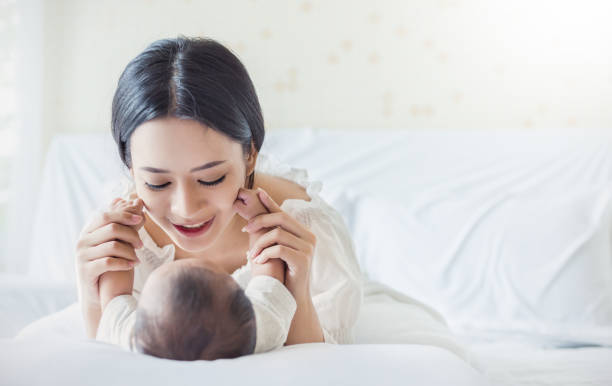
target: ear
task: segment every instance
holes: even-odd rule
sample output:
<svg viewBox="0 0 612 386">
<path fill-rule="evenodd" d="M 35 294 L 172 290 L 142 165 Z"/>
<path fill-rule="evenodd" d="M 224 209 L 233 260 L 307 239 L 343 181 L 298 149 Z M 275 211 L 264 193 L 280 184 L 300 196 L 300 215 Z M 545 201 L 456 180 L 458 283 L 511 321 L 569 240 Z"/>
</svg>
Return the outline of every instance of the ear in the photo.
<svg viewBox="0 0 612 386">
<path fill-rule="evenodd" d="M 253 141 L 251 141 L 251 149 L 249 154 L 246 158 L 246 174 L 247 176 L 251 174 L 254 170 L 255 169 L 256 161 L 258 155 L 258 151 L 255 149 Z"/>
</svg>

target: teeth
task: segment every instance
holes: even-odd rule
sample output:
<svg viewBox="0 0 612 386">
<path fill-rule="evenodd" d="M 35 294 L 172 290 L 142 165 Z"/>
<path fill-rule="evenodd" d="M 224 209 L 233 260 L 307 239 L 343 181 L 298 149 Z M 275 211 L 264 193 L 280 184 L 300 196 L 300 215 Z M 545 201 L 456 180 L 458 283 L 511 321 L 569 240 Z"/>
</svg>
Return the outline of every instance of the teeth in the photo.
<svg viewBox="0 0 612 386">
<path fill-rule="evenodd" d="M 198 228 L 205 224 L 207 222 L 204 222 L 198 225 L 191 226 L 183 225 L 183 227 L 188 228 Z"/>
</svg>

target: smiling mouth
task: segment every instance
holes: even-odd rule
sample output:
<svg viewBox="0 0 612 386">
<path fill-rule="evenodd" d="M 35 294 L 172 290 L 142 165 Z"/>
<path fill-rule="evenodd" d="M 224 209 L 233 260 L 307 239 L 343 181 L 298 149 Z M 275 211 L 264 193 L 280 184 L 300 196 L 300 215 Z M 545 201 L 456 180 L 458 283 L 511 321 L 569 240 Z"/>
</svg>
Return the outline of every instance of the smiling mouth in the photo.
<svg viewBox="0 0 612 386">
<path fill-rule="evenodd" d="M 199 228 L 204 225 L 207 221 L 194 225 L 182 225 L 176 224 L 174 225 L 180 226 L 185 228 L 189 228 L 191 229 L 195 228 Z"/>
<path fill-rule="evenodd" d="M 183 235 L 192 237 L 197 236 L 207 231 L 212 223 L 215 217 L 205 222 L 197 224 L 186 226 L 188 225 L 180 225 L 172 223 L 175 228 Z"/>
</svg>

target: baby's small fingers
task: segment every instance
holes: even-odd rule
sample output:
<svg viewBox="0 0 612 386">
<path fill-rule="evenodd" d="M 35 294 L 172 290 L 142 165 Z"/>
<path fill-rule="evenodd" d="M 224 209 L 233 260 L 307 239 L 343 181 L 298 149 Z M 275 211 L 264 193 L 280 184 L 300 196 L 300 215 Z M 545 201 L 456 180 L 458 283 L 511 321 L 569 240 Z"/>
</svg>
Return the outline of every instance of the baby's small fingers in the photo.
<svg viewBox="0 0 612 386">
<path fill-rule="evenodd" d="M 125 201 L 123 198 L 119 197 L 115 198 L 115 200 L 114 198 L 109 207 L 113 210 L 118 210 L 125 207 Z"/>
<path fill-rule="evenodd" d="M 126 201 L 122 203 L 120 209 L 127 211 L 131 213 L 137 214 L 141 215 L 142 210 L 143 210 L 144 203 L 143 203 L 142 199 L 138 198 L 130 201 Z"/>
</svg>

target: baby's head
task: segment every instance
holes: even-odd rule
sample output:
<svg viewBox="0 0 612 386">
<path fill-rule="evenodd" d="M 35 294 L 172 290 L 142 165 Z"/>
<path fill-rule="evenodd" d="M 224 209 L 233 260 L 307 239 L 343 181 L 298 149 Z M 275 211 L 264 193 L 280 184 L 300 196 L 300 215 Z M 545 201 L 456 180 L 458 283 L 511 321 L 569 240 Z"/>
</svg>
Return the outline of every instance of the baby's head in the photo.
<svg viewBox="0 0 612 386">
<path fill-rule="evenodd" d="M 158 357 L 179 360 L 212 360 L 222 358 L 233 358 L 254 353 L 256 334 L 255 316 L 251 303 L 243 291 L 230 275 L 213 270 L 198 259 L 189 258 L 170 262 L 161 266 L 150 275 L 142 291 L 137 310 L 135 326 L 133 332 L 133 345 L 139 352 Z"/>
</svg>

